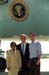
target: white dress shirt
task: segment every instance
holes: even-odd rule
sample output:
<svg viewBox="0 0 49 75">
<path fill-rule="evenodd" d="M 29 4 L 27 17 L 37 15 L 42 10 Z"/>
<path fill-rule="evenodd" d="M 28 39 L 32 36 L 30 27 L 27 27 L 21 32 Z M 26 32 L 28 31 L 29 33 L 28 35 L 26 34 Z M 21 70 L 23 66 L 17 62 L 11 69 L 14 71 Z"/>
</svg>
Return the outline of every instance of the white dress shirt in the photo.
<svg viewBox="0 0 49 75">
<path fill-rule="evenodd" d="M 21 46 L 21 48 L 24 55 L 25 53 L 26 47 L 26 43 L 22 43 Z M 24 44 L 24 49 L 23 47 Z"/>
</svg>

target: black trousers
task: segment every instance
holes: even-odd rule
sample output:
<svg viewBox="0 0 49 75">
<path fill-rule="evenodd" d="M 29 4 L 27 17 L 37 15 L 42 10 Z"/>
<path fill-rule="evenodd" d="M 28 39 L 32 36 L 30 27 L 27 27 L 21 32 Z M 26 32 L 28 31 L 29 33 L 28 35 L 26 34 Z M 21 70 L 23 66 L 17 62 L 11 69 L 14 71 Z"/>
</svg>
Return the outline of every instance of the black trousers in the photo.
<svg viewBox="0 0 49 75">
<path fill-rule="evenodd" d="M 28 75 L 29 73 L 29 69 L 26 65 L 26 67 L 22 68 L 22 75 Z"/>
<path fill-rule="evenodd" d="M 27 66 L 23 66 L 20 70 L 18 74 L 19 75 L 29 75 L 29 68 Z"/>
<path fill-rule="evenodd" d="M 38 61 L 38 58 L 32 58 L 34 59 L 30 59 L 30 70 L 29 75 L 40 75 L 40 62 L 37 66 L 36 62 Z"/>
</svg>

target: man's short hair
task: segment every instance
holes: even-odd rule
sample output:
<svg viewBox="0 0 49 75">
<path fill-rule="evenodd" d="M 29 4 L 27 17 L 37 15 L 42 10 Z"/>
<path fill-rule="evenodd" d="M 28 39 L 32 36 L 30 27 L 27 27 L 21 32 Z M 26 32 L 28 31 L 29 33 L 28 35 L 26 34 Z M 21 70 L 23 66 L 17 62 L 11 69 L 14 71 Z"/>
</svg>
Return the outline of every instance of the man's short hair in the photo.
<svg viewBox="0 0 49 75">
<path fill-rule="evenodd" d="M 26 37 L 26 34 L 22 34 L 19 36 L 23 37 L 22 36 Z"/>
<path fill-rule="evenodd" d="M 32 34 L 34 37 L 35 35 L 36 34 L 32 32 L 28 34 L 30 35 L 29 36 Z"/>
</svg>

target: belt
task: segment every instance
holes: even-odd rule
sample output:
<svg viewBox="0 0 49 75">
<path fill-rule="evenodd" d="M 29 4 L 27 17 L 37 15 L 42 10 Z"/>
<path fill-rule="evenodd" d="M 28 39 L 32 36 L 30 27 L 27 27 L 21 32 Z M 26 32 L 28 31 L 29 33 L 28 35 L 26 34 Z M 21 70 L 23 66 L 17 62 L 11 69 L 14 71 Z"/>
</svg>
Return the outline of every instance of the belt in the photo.
<svg viewBox="0 0 49 75">
<path fill-rule="evenodd" d="M 30 58 L 30 61 L 34 60 L 38 60 L 38 57 L 34 57 L 36 58 Z"/>
</svg>

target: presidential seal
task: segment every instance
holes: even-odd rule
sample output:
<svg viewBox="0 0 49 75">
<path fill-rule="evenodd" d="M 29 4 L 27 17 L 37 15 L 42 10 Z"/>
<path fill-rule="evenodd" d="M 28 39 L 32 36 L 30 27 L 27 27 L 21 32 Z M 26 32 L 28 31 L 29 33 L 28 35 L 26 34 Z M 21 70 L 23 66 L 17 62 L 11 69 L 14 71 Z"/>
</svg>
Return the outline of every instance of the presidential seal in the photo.
<svg viewBox="0 0 49 75">
<path fill-rule="evenodd" d="M 29 8 L 27 4 L 23 1 L 16 1 L 16 0 L 13 2 L 12 3 L 9 8 L 9 11 L 10 15 L 12 18 L 13 19 L 20 22 L 20 21 L 24 21 L 26 18 L 27 20 L 27 18 L 29 14 Z"/>
</svg>

